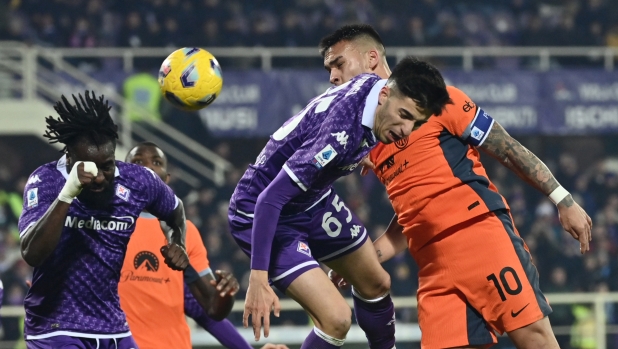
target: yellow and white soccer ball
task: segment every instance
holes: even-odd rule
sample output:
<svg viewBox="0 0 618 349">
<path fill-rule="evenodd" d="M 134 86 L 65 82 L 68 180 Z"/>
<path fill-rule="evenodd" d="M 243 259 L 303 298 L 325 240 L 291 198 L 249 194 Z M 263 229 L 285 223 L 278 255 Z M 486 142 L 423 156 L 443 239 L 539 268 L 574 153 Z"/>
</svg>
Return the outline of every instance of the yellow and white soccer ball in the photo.
<svg viewBox="0 0 618 349">
<path fill-rule="evenodd" d="M 170 103 L 179 108 L 185 110 L 198 110 L 206 107 L 212 103 L 220 93 L 222 88 L 223 82 L 221 68 L 215 57 L 210 53 L 204 49 L 192 47 L 187 47 L 172 52 L 164 61 L 161 66 L 158 79 L 161 90 L 164 96 Z"/>
</svg>

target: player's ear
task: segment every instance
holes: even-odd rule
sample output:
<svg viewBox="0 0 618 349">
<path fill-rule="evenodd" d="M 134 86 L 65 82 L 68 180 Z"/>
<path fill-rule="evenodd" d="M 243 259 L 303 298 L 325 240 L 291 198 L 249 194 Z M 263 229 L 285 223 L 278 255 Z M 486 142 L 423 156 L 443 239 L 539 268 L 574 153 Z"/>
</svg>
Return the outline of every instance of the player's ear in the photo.
<svg viewBox="0 0 618 349">
<path fill-rule="evenodd" d="M 392 92 L 388 85 L 385 85 L 380 91 L 378 98 L 378 104 L 383 105 L 389 97 L 389 96 Z"/>
<path fill-rule="evenodd" d="M 72 153 L 69 149 L 68 146 L 65 152 L 66 163 L 67 171 L 72 167 L 73 160 L 72 157 Z"/>
<path fill-rule="evenodd" d="M 169 184 L 170 178 L 171 177 L 169 173 L 166 174 L 165 183 L 168 184 Z"/>
<path fill-rule="evenodd" d="M 380 57 L 378 51 L 374 48 L 375 49 L 371 49 L 367 52 L 368 58 L 369 67 L 372 71 L 376 70 L 379 63 Z"/>
</svg>

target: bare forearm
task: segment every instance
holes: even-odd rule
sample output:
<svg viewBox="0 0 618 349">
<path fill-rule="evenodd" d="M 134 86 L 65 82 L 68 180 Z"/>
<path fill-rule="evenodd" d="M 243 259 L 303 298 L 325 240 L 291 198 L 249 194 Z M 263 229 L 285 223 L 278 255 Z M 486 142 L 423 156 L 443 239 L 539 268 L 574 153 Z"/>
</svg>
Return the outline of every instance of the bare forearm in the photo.
<svg viewBox="0 0 618 349">
<path fill-rule="evenodd" d="M 381 235 L 374 243 L 379 262 L 383 263 L 389 260 L 407 248 L 407 240 L 403 232 L 403 227 L 397 223 L 397 217 L 395 214 L 384 234 Z"/>
<path fill-rule="evenodd" d="M 547 196 L 560 186 L 560 185 L 546 165 L 534 154 L 509 135 L 498 123 L 494 123 L 489 135 L 481 147 L 487 154 L 495 158 L 519 176 L 523 180 L 530 185 Z M 569 194 L 561 203 L 570 206 L 573 201 Z"/>
<path fill-rule="evenodd" d="M 166 224 L 172 229 L 169 239 L 169 243 L 174 243 L 180 246 L 185 247 L 186 234 L 186 220 L 184 208 L 182 201 L 179 200 L 178 205 L 171 215 L 171 217 L 166 220 Z"/>
<path fill-rule="evenodd" d="M 227 317 L 231 311 L 234 303 L 234 297 L 229 295 L 221 297 L 214 286 L 210 282 L 215 279 L 214 274 L 210 273 L 203 276 L 195 282 L 188 284 L 189 289 L 194 297 L 205 311 L 207 312 L 208 316 L 217 321 L 219 321 Z"/>
<path fill-rule="evenodd" d="M 50 206 L 46 212 L 21 238 L 20 244 L 22 257 L 31 266 L 35 267 L 41 265 L 46 258 L 54 251 L 60 239 L 70 204 L 56 199 Z"/>
</svg>

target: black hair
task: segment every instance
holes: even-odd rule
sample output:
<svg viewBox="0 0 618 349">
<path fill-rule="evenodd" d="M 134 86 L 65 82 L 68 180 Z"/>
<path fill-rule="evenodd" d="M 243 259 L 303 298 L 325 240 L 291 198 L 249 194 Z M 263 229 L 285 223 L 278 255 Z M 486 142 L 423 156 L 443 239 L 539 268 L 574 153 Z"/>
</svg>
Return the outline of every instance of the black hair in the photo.
<svg viewBox="0 0 618 349">
<path fill-rule="evenodd" d="M 451 104 L 453 103 L 449 96 L 443 77 L 436 67 L 427 62 L 421 61 L 414 57 L 408 56 L 402 60 L 395 66 L 391 75 L 388 80 L 389 85 L 394 82 L 394 87 L 395 93 L 400 93 L 415 100 L 419 107 L 430 111 L 432 115 L 441 115 L 442 111 L 446 104 Z"/>
<path fill-rule="evenodd" d="M 322 57 L 324 57 L 328 49 L 333 46 L 342 41 L 353 41 L 362 37 L 367 37 L 376 43 L 384 56 L 385 52 L 384 45 L 378 33 L 371 25 L 365 24 L 352 24 L 350 25 L 346 25 L 338 29 L 332 33 L 322 38 L 319 44 L 319 51 Z"/>
<path fill-rule="evenodd" d="M 61 96 L 61 100 L 56 103 L 54 107 L 60 118 L 55 118 L 51 116 L 46 117 L 47 129 L 43 136 L 49 139 L 49 144 L 58 143 L 65 144 L 63 151 L 66 151 L 68 147 L 72 147 L 79 141 L 84 139 L 98 146 L 111 140 L 115 145 L 118 138 L 117 125 L 115 125 L 109 113 L 111 107 L 102 95 L 97 98 L 93 92 L 85 91 L 84 97 L 80 94 L 78 94 L 79 99 L 72 94 L 75 105 L 71 105 L 65 96 Z"/>
<path fill-rule="evenodd" d="M 145 146 L 154 147 L 160 149 L 161 149 L 157 144 L 151 141 L 144 141 L 135 145 L 133 148 L 134 149 L 141 146 Z"/>
<path fill-rule="evenodd" d="M 133 150 L 139 147 L 145 146 L 146 147 L 153 147 L 159 149 L 163 154 L 163 158 L 165 158 L 167 162 L 167 157 L 166 155 L 160 147 L 155 143 L 151 141 L 143 141 L 133 146 L 127 154 L 125 158 L 125 160 L 126 162 L 129 158 L 129 156 Z"/>
</svg>

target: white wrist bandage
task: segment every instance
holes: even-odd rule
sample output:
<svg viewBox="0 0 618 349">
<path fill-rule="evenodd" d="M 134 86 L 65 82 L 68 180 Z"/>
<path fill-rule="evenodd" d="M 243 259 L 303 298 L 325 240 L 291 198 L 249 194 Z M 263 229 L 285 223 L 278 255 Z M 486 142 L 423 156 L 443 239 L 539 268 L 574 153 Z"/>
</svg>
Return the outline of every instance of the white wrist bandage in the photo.
<svg viewBox="0 0 618 349">
<path fill-rule="evenodd" d="M 58 196 L 59 200 L 70 204 L 73 200 L 82 190 L 82 186 L 79 180 L 78 173 L 78 167 L 81 161 L 77 161 L 73 166 L 65 184 Z M 90 173 L 96 177 L 98 173 L 98 168 L 94 162 L 83 162 L 84 166 L 84 171 Z"/>
<path fill-rule="evenodd" d="M 567 196 L 570 194 L 568 191 L 561 186 L 558 187 L 549 194 L 549 199 L 556 205 L 560 202 Z"/>
</svg>

